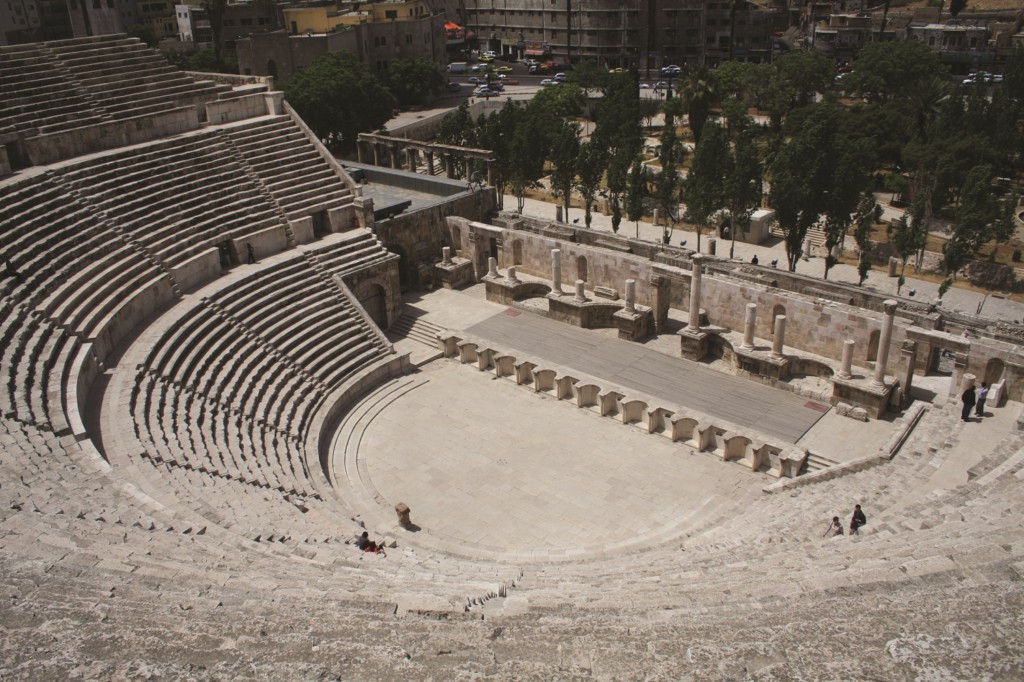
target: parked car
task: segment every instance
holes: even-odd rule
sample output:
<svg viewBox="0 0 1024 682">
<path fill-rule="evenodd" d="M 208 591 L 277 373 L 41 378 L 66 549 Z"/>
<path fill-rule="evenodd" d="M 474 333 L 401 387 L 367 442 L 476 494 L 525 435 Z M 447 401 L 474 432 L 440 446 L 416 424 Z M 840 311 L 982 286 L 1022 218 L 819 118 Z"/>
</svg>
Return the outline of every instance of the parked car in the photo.
<svg viewBox="0 0 1024 682">
<path fill-rule="evenodd" d="M 493 96 L 497 96 L 500 94 L 496 91 L 485 87 L 481 87 L 473 92 L 473 96 L 478 97 L 488 98 Z"/>
<path fill-rule="evenodd" d="M 567 77 L 565 73 L 559 72 L 561 73 L 556 73 L 553 78 L 554 81 L 561 83 L 566 81 Z"/>
<path fill-rule="evenodd" d="M 493 81 L 486 86 L 491 89 L 497 91 L 503 90 L 504 84 L 500 81 Z"/>
<path fill-rule="evenodd" d="M 505 78 L 507 79 L 505 79 L 501 81 L 504 85 L 513 86 L 519 85 L 520 83 L 518 80 Z"/>
<path fill-rule="evenodd" d="M 682 69 L 677 65 L 670 65 L 662 67 L 661 72 L 661 76 L 674 77 L 678 76 L 682 73 Z"/>
<path fill-rule="evenodd" d="M 654 88 L 656 91 L 667 90 L 670 88 L 670 84 L 664 81 L 660 81 L 654 84 Z"/>
<path fill-rule="evenodd" d="M 513 71 L 512 67 L 505 65 L 507 66 L 500 66 L 495 68 L 495 72 L 501 74 L 506 73 L 510 73 Z"/>
<path fill-rule="evenodd" d="M 555 79 L 545 78 L 547 79 L 543 79 L 540 83 L 541 86 L 552 86 L 558 84 L 558 81 L 554 80 Z"/>
<path fill-rule="evenodd" d="M 484 84 L 487 82 L 485 77 L 472 76 L 467 79 L 469 83 L 474 84 Z"/>
<path fill-rule="evenodd" d="M 446 85 L 449 92 L 459 92 L 461 89 L 461 84 L 457 82 L 450 82 Z"/>
<path fill-rule="evenodd" d="M 639 89 L 652 89 L 653 85 L 649 83 L 640 83 L 639 85 Z"/>
<path fill-rule="evenodd" d="M 471 72 L 478 73 L 483 72 L 487 68 L 487 64 L 474 64 L 470 69 Z"/>
</svg>

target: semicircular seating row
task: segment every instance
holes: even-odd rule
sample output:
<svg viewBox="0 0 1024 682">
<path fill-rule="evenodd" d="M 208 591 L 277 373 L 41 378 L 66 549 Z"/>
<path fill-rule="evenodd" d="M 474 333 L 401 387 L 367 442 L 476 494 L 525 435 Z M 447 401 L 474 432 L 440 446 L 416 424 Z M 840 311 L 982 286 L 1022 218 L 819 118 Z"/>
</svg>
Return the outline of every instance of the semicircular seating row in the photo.
<svg viewBox="0 0 1024 682">
<path fill-rule="evenodd" d="M 212 129 L 100 155 L 25 174 L 0 184 L 0 259 L 18 274 L 0 281 L 0 344 L 3 348 L 4 385 L 0 391 L 0 409 L 4 415 L 61 432 L 69 428 L 62 399 L 76 357 L 89 342 L 100 360 L 135 324 L 175 297 L 174 268 L 227 239 L 244 238 L 274 225 L 285 229 L 288 220 L 311 210 L 350 204 L 352 194 L 290 117 L 270 117 L 231 128 Z M 291 168 L 286 181 L 303 185 L 303 197 L 290 198 L 278 175 L 281 166 Z M 267 136 L 288 138 L 286 146 L 257 150 L 256 145 Z M 310 191 L 319 195 L 315 204 L 306 196 Z"/>
<path fill-rule="evenodd" d="M 183 314 L 155 344 L 138 372 L 129 405 L 140 456 L 158 465 L 186 495 L 205 486 L 184 483 L 184 479 L 206 479 L 208 488 L 218 487 L 221 501 L 251 497 L 261 489 L 307 509 L 322 499 L 309 466 L 317 466 L 318 457 L 302 452 L 313 415 L 334 389 L 392 351 L 380 334 L 374 330 L 320 259 L 330 264 L 360 262 L 362 257 L 381 257 L 373 239 L 361 233 L 355 237 L 260 270 L 207 297 Z M 232 525 L 281 529 L 280 511 L 255 511 L 261 504 L 252 498 L 245 504 L 226 503 L 217 514 L 234 518 Z M 306 537 L 324 533 L 324 525 L 302 524 Z M 237 521 L 255 515 L 266 522 Z"/>
</svg>

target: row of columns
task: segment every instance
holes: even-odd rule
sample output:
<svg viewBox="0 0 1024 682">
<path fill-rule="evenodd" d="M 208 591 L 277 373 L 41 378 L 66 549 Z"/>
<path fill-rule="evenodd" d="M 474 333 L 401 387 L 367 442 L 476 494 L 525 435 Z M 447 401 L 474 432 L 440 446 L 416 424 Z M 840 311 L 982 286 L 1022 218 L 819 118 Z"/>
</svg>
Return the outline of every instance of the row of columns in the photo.
<svg viewBox="0 0 1024 682">
<path fill-rule="evenodd" d="M 884 388 L 887 365 L 897 302 L 890 299 L 883 302 L 884 316 L 879 341 L 878 353 L 871 385 L 877 388 Z M 700 326 L 700 305 L 703 256 L 695 253 L 692 258 L 692 270 L 690 290 L 688 330 L 698 330 Z M 757 304 L 749 303 L 746 307 L 744 322 L 744 333 L 741 349 L 753 351 L 757 312 Z M 786 315 L 777 315 L 774 320 L 772 357 L 778 359 L 783 357 Z M 844 342 L 841 369 L 836 376 L 840 379 L 852 379 L 852 362 L 855 340 L 849 339 Z M 561 249 L 552 249 L 552 292 L 563 294 L 561 278 Z M 625 285 L 626 311 L 635 311 L 635 280 L 627 279 Z M 584 280 L 576 280 L 575 301 L 585 301 Z M 496 259 L 490 258 L 490 275 L 497 276 Z M 510 279 L 514 279 L 514 268 L 510 268 Z"/>
<path fill-rule="evenodd" d="M 418 172 L 421 152 L 424 156 L 428 176 L 436 175 L 435 166 L 435 156 L 439 157 L 445 177 L 455 179 L 459 161 L 468 157 L 454 152 L 450 152 L 426 150 L 411 146 L 404 147 L 399 143 L 390 143 L 372 140 L 357 141 L 357 153 L 359 162 L 366 164 L 371 163 L 376 166 L 388 167 Z M 487 160 L 487 182 L 494 186 L 496 178 L 496 169 L 494 160 Z M 405 163 L 400 159 L 403 150 L 405 154 Z"/>
</svg>

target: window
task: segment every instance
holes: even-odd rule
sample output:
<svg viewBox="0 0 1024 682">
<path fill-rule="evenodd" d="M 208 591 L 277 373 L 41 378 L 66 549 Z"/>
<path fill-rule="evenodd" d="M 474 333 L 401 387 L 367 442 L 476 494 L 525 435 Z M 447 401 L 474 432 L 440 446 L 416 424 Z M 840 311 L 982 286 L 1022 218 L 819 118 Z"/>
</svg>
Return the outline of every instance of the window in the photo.
<svg viewBox="0 0 1024 682">
<path fill-rule="evenodd" d="M 385 10 L 385 18 L 387 19 L 396 20 L 398 16 L 397 10 Z"/>
</svg>

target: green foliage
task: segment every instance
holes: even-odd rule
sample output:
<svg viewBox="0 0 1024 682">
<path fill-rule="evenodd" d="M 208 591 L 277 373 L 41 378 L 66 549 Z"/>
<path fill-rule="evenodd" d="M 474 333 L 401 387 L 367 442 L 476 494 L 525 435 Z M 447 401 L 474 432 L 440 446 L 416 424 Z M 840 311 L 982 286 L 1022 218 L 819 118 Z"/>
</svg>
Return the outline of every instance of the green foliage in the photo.
<svg viewBox="0 0 1024 682">
<path fill-rule="evenodd" d="M 660 113 L 662 108 L 662 104 L 660 100 L 652 98 L 640 98 L 638 102 L 638 107 L 639 113 L 645 124 L 649 130 L 652 126 L 654 117 Z"/>
<path fill-rule="evenodd" d="M 363 63 L 349 52 L 324 54 L 306 68 L 292 76 L 284 86 L 285 97 L 317 135 L 336 151 L 349 152 L 355 148 L 358 133 L 378 129 L 390 116 L 395 102 L 393 96 L 366 67 Z"/>
<path fill-rule="evenodd" d="M 825 244 L 827 257 L 824 276 L 827 280 L 829 270 L 836 262 L 832 255 L 833 250 L 844 242 L 847 231 L 851 224 L 863 191 L 870 186 L 870 172 L 874 162 L 874 155 L 870 140 L 863 139 L 851 126 L 849 117 L 843 115 L 832 139 L 832 162 L 831 177 L 822 204 L 825 221 Z"/>
<path fill-rule="evenodd" d="M 953 281 L 950 277 L 946 277 L 940 285 L 938 289 L 938 296 L 940 300 L 948 291 L 951 288 Z"/>
<path fill-rule="evenodd" d="M 238 64 L 235 54 L 229 53 L 219 59 L 214 50 L 207 48 L 191 53 L 175 52 L 168 55 L 168 60 L 177 67 L 186 71 L 213 73 L 223 73 L 238 74 Z"/>
<path fill-rule="evenodd" d="M 943 249 L 943 266 L 947 275 L 952 277 L 990 241 L 1004 242 L 1013 235 L 1013 218 L 1011 205 L 1015 205 L 1016 201 L 1000 202 L 992 191 L 993 172 L 991 166 L 976 166 L 968 172 L 963 184 L 953 232 Z"/>
<path fill-rule="evenodd" d="M 792 93 L 794 107 L 805 107 L 813 102 L 815 93 L 827 91 L 835 80 L 835 61 L 819 52 L 790 51 L 782 55 L 776 60 L 775 65 L 785 89 Z"/>
<path fill-rule="evenodd" d="M 542 111 L 548 116 L 560 118 L 580 116 L 586 103 L 586 94 L 579 86 L 571 84 L 563 84 L 559 86 L 541 89 L 530 102 L 529 107 L 535 111 Z"/>
<path fill-rule="evenodd" d="M 656 197 L 660 208 L 667 216 L 671 216 L 677 203 L 677 192 L 679 184 L 679 168 L 684 154 L 684 150 L 676 128 L 676 118 L 682 110 L 681 102 L 676 98 L 670 98 L 665 103 L 665 125 L 660 138 L 659 161 L 661 168 L 656 180 Z"/>
<path fill-rule="evenodd" d="M 697 234 L 697 250 L 700 250 L 701 234 L 703 228 L 712 214 L 722 208 L 725 201 L 725 184 L 730 154 L 728 141 L 724 129 L 715 122 L 707 124 L 702 142 L 697 146 L 688 175 L 683 184 L 683 198 L 686 204 L 689 217 L 695 222 Z"/>
<path fill-rule="evenodd" d="M 445 79 L 434 62 L 423 59 L 396 59 L 389 62 L 385 78 L 386 85 L 400 104 L 405 105 L 423 104 L 432 96 L 438 94 L 443 88 L 445 84 Z"/>
<path fill-rule="evenodd" d="M 583 198 L 585 209 L 585 227 L 590 228 L 592 220 L 592 209 L 595 196 L 608 161 L 608 151 L 599 140 L 591 140 L 580 144 L 577 166 L 577 179 L 576 186 Z"/>
<path fill-rule="evenodd" d="M 625 203 L 625 208 L 628 219 L 634 222 L 636 227 L 636 235 L 639 239 L 639 221 L 642 216 L 644 191 L 647 183 L 647 175 L 646 168 L 638 156 L 633 162 L 628 176 Z"/>
<path fill-rule="evenodd" d="M 858 263 L 858 277 L 859 275 L 858 285 L 862 285 L 866 280 L 871 269 L 871 264 L 865 252 Z"/>
<path fill-rule="evenodd" d="M 759 205 L 763 193 L 762 180 L 764 169 L 754 130 L 750 128 L 743 128 L 733 146 L 731 157 L 727 159 L 727 165 L 724 183 L 724 194 L 729 210 L 732 227 L 731 231 L 730 258 L 734 257 L 735 242 L 737 233 L 748 229 L 752 211 Z"/>
<path fill-rule="evenodd" d="M 571 193 L 577 170 L 577 161 L 580 155 L 579 126 L 576 122 L 568 122 L 563 119 L 554 134 L 551 147 L 551 162 L 553 167 L 551 175 L 551 188 L 553 197 L 562 199 L 564 214 L 563 218 L 565 222 L 569 222 L 569 213 Z"/>
<path fill-rule="evenodd" d="M 689 123 L 695 142 L 699 144 L 704 126 L 717 99 L 716 87 L 713 72 L 702 66 L 689 70 L 682 87 L 682 94 Z"/>
<path fill-rule="evenodd" d="M 938 54 L 929 49 L 921 40 L 901 40 L 867 44 L 859 53 L 856 68 L 846 79 L 849 89 L 871 101 L 888 101 L 909 97 L 921 87 L 921 83 L 930 80 L 936 75 L 946 75 L 946 69 L 940 62 Z"/>
<path fill-rule="evenodd" d="M 128 36 L 137 38 L 150 47 L 156 47 L 159 41 L 151 25 L 145 24 L 134 24 L 125 29 Z"/>
<path fill-rule="evenodd" d="M 475 146 L 476 133 L 472 117 L 469 112 L 468 100 L 464 100 L 457 109 L 446 114 L 442 119 L 436 138 L 438 143 L 459 146 Z"/>
<path fill-rule="evenodd" d="M 803 124 L 790 139 L 780 146 L 772 162 L 770 170 L 771 186 L 769 203 L 776 210 L 776 217 L 784 235 L 789 270 L 795 271 L 798 260 L 803 254 L 803 242 L 809 229 L 828 208 L 828 194 L 835 182 L 834 148 L 838 141 L 849 137 L 839 135 L 840 113 L 834 104 L 815 104 Z"/>
<path fill-rule="evenodd" d="M 593 60 L 586 60 L 573 65 L 573 70 L 567 73 L 567 79 L 570 84 L 574 84 L 584 89 L 599 89 L 604 88 L 608 85 L 611 74 L 603 67 Z"/>
<path fill-rule="evenodd" d="M 953 18 L 957 17 L 961 11 L 967 7 L 967 0 L 950 0 L 949 12 Z"/>
</svg>

